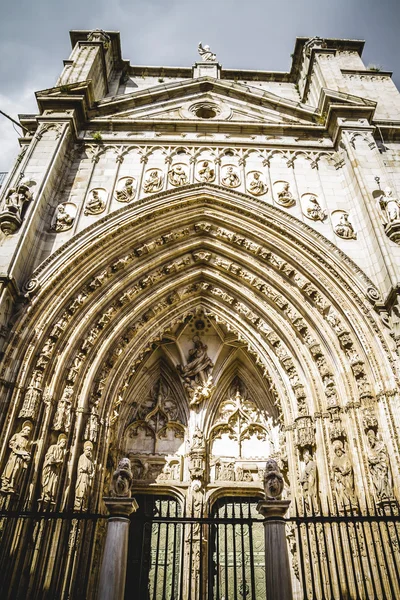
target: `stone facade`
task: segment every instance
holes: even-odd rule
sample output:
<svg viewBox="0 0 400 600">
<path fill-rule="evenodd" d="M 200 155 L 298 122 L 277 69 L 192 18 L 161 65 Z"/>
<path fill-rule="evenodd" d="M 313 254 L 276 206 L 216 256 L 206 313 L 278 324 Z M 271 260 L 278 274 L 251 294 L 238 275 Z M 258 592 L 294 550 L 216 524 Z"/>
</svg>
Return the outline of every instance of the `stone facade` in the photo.
<svg viewBox="0 0 400 600">
<path fill-rule="evenodd" d="M 303 498 L 306 510 L 317 512 L 333 500 L 341 507 L 375 502 L 384 508 L 400 498 L 399 398 L 400 306 L 400 95 L 387 72 L 368 71 L 361 60 L 362 41 L 297 38 L 290 73 L 224 70 L 208 47 L 199 47 L 201 58 L 192 68 L 137 67 L 122 59 L 118 32 L 71 31 L 72 53 L 55 87 L 37 92 L 38 114 L 20 117 L 29 132 L 21 141 L 21 153 L 0 192 L 0 340 L 2 345 L 1 478 L 1 509 L 102 511 L 120 458 L 130 458 L 133 495 L 160 490 L 194 506 L 225 495 L 262 497 L 266 458 L 276 459 L 287 485 L 284 498 Z M 99 559 L 95 552 L 90 589 L 97 588 Z M 294 593 L 300 594 L 299 582 L 293 574 Z"/>
</svg>

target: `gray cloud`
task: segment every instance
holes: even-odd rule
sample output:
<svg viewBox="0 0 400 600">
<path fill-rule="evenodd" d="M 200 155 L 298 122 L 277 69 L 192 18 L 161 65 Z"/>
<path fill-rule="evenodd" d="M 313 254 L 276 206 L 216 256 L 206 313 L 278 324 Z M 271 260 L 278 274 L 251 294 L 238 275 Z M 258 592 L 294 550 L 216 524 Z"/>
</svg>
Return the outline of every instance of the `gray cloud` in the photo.
<svg viewBox="0 0 400 600">
<path fill-rule="evenodd" d="M 395 70 L 400 63 L 400 49 L 397 30 L 400 23 L 400 2 L 396 0 L 310 0 L 245 0 L 70 0 L 64 3 L 53 0 L 21 0 L 3 5 L 0 27 L 0 108 L 15 117 L 19 112 L 34 112 L 36 108 L 33 92 L 53 85 L 62 69 L 62 60 L 70 55 L 69 30 L 97 28 L 119 30 L 121 34 L 123 56 L 134 64 L 191 66 L 197 58 L 196 49 L 200 40 L 210 45 L 224 67 L 287 71 L 290 66 L 296 36 L 312 36 L 366 39 L 364 62 L 378 64 L 387 70 Z M 10 167 L 18 150 L 17 137 L 10 122 L 0 118 L 0 171 Z M 394 75 L 395 83 L 400 84 L 400 68 Z"/>
</svg>

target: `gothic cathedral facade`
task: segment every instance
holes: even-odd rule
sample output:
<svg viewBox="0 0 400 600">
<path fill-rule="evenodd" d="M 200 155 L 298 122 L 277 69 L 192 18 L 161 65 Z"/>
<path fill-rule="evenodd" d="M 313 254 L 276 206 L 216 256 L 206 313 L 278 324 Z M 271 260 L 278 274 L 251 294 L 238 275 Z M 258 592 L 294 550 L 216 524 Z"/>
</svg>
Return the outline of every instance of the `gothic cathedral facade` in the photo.
<svg viewBox="0 0 400 600">
<path fill-rule="evenodd" d="M 266 459 L 275 459 L 285 480 L 284 498 L 290 501 L 287 532 L 294 598 L 399 598 L 399 586 L 400 414 L 399 391 L 400 313 L 400 97 L 389 72 L 367 69 L 362 60 L 363 41 L 297 38 L 290 73 L 224 69 L 208 46 L 199 45 L 199 58 L 193 67 L 137 67 L 122 58 L 118 32 L 71 31 L 72 52 L 55 87 L 37 92 L 38 114 L 22 116 L 21 152 L 2 188 L 0 215 L 1 272 L 0 289 L 1 396 L 0 497 L 0 587 L 3 598 L 96 598 L 106 534 L 106 504 L 117 473 L 126 472 L 137 511 L 131 517 L 127 561 L 126 598 L 262 599 L 265 575 L 255 506 L 262 496 Z M 345 520 L 330 528 L 320 520 L 331 515 Z M 249 574 L 245 555 L 251 555 Z"/>
</svg>

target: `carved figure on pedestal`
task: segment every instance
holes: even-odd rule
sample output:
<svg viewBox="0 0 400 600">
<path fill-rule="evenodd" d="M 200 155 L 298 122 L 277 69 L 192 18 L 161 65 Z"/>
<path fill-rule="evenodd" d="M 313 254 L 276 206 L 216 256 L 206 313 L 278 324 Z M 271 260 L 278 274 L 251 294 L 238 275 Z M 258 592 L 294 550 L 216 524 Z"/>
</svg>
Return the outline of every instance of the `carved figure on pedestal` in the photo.
<svg viewBox="0 0 400 600">
<path fill-rule="evenodd" d="M 367 454 L 368 463 L 372 481 L 378 502 L 394 500 L 393 488 L 391 471 L 389 458 L 386 447 L 382 441 L 378 440 L 374 429 L 369 429 L 367 432 L 367 439 L 368 443 Z"/>
<path fill-rule="evenodd" d="M 99 399 L 96 399 L 91 405 L 90 410 L 90 414 L 88 420 L 86 424 L 84 435 L 84 439 L 93 442 L 97 441 L 99 421 L 98 408 Z"/>
<path fill-rule="evenodd" d="M 105 209 L 105 201 L 104 196 L 106 196 L 105 190 L 101 189 L 94 189 L 90 192 L 88 201 L 84 210 L 85 215 L 97 214 L 102 213 Z"/>
<path fill-rule="evenodd" d="M 8 460 L 1 476 L 1 486 L 0 491 L 8 493 L 17 493 L 23 472 L 27 467 L 31 459 L 31 455 L 28 449 L 29 443 L 30 445 L 29 439 L 32 429 L 32 425 L 29 421 L 25 421 L 22 426 L 21 431 L 13 435 L 9 442 L 9 447 L 11 450 Z"/>
<path fill-rule="evenodd" d="M 300 483 L 302 488 L 306 509 L 317 513 L 319 509 L 318 502 L 318 479 L 317 466 L 311 455 L 310 450 L 305 449 L 303 453 L 303 459 L 305 464 L 303 472 L 300 479 Z"/>
<path fill-rule="evenodd" d="M 215 170 L 210 166 L 210 162 L 208 161 L 204 161 L 198 171 L 198 179 L 203 182 L 210 182 L 214 181 L 215 177 Z"/>
<path fill-rule="evenodd" d="M 122 458 L 119 463 L 117 468 L 113 474 L 112 483 L 111 496 L 116 497 L 131 497 L 131 487 L 133 479 L 133 475 L 131 469 L 131 463 L 129 458 Z"/>
<path fill-rule="evenodd" d="M 264 195 L 268 190 L 268 189 L 261 176 L 262 175 L 258 170 L 248 174 L 249 179 L 248 184 L 248 189 L 250 193 L 256 196 Z M 252 176 L 252 178 L 249 177 Z"/>
<path fill-rule="evenodd" d="M 305 203 L 305 215 L 310 219 L 314 221 L 324 221 L 327 216 L 327 212 L 321 208 L 316 195 L 310 193 L 303 196 L 303 199 Z"/>
<path fill-rule="evenodd" d="M 66 452 L 67 437 L 63 434 L 60 434 L 58 438 L 57 444 L 51 445 L 48 449 L 46 453 L 43 466 L 41 479 L 42 491 L 40 500 L 47 503 L 54 503 L 60 473 L 62 465 Z"/>
<path fill-rule="evenodd" d="M 135 181 L 133 177 L 125 177 L 120 179 L 116 187 L 115 196 L 118 201 L 121 202 L 127 203 L 131 201 L 135 198 L 136 192 Z"/>
<path fill-rule="evenodd" d="M 94 464 L 92 460 L 92 454 L 93 446 L 91 442 L 87 441 L 84 445 L 84 452 L 79 458 L 77 470 L 77 477 L 75 489 L 75 495 L 74 510 L 79 511 L 86 511 L 95 470 Z"/>
<path fill-rule="evenodd" d="M 277 203 L 285 207 L 290 207 L 295 204 L 295 200 L 290 190 L 290 184 L 285 181 L 278 181 L 273 185 L 276 191 L 277 197 Z"/>
<path fill-rule="evenodd" d="M 76 205 L 70 202 L 66 202 L 58 205 L 56 213 L 55 220 L 53 226 L 56 232 L 60 232 L 68 230 L 72 228 L 76 214 Z"/>
<path fill-rule="evenodd" d="M 350 459 L 345 450 L 343 442 L 340 440 L 335 440 L 333 443 L 333 447 L 335 455 L 332 462 L 332 466 L 334 487 L 339 507 L 344 507 L 357 506 L 354 485 L 354 471 Z"/>
<path fill-rule="evenodd" d="M 235 171 L 233 166 L 228 166 L 226 169 L 225 174 L 222 178 L 222 184 L 230 188 L 235 188 L 239 186 L 240 184 L 240 179 L 236 172 Z"/>
<path fill-rule="evenodd" d="M 40 371 L 34 371 L 31 380 L 24 397 L 23 405 L 18 416 L 20 418 L 29 418 L 36 419 L 37 413 L 42 392 L 41 383 L 42 383 L 43 373 Z"/>
<path fill-rule="evenodd" d="M 212 62 L 216 61 L 216 54 L 213 53 L 210 49 L 209 45 L 202 45 L 201 41 L 198 46 L 198 52 L 203 62 Z"/>
<path fill-rule="evenodd" d="M 72 386 L 67 386 L 64 390 L 61 398 L 58 403 L 53 423 L 53 430 L 63 430 L 67 433 L 69 431 L 71 418 L 71 411 L 73 388 Z"/>
<path fill-rule="evenodd" d="M 19 228 L 22 223 L 24 205 L 32 200 L 33 196 L 29 189 L 29 187 L 35 182 L 22 182 L 15 187 L 8 190 L 0 215 L 0 228 L 6 235 L 14 233 Z"/>
<path fill-rule="evenodd" d="M 336 234 L 340 237 L 346 239 L 356 239 L 357 236 L 354 230 L 353 226 L 349 220 L 349 214 L 343 211 L 338 222 L 334 228 Z"/>
<path fill-rule="evenodd" d="M 154 169 L 149 172 L 147 177 L 144 182 L 143 187 L 145 193 L 153 193 L 161 190 L 163 183 L 163 176 L 162 172 L 157 169 Z"/>
<path fill-rule="evenodd" d="M 272 459 L 269 459 L 266 464 L 264 475 L 264 488 L 267 501 L 268 500 L 281 500 L 282 494 L 284 487 L 284 481 L 278 465 L 276 461 Z"/>
<path fill-rule="evenodd" d="M 184 185 L 188 183 L 188 178 L 186 173 L 185 166 L 181 164 L 174 164 L 171 168 L 168 174 L 168 178 L 171 185 L 176 186 L 180 186 Z"/>
<path fill-rule="evenodd" d="M 211 371 L 214 365 L 207 354 L 207 345 L 203 344 L 201 340 L 197 335 L 193 337 L 194 348 L 190 349 L 188 359 L 187 365 L 178 365 L 177 367 L 180 374 L 184 381 L 185 386 L 191 399 L 190 405 L 192 406 L 200 403 L 205 398 L 209 397 L 212 380 L 211 377 Z"/>
<path fill-rule="evenodd" d="M 379 199 L 379 203 L 381 208 L 385 215 L 388 223 L 400 220 L 400 202 L 397 197 L 393 196 L 393 192 L 390 187 L 386 187 L 384 191 Z"/>
</svg>

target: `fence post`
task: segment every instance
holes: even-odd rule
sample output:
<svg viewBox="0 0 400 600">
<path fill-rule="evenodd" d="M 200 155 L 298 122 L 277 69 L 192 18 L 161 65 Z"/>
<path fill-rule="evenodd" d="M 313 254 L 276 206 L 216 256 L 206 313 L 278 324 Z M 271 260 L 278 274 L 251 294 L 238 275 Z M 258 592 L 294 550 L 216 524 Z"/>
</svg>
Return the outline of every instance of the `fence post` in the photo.
<svg viewBox="0 0 400 600">
<path fill-rule="evenodd" d="M 266 580 L 266 592 L 267 600 L 293 600 L 290 566 L 285 531 L 285 523 L 284 516 L 290 505 L 290 500 L 280 500 L 283 489 L 283 479 L 276 461 L 270 458 L 267 462 L 264 479 L 264 485 L 266 498 L 258 503 L 257 511 L 264 516 L 265 552 Z"/>
</svg>

